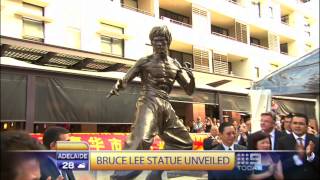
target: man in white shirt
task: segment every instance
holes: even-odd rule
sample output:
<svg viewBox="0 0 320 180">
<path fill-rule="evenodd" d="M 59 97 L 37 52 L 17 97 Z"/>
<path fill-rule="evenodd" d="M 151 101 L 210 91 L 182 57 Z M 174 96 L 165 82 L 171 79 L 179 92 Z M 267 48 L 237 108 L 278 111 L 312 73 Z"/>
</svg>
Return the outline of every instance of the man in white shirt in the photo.
<svg viewBox="0 0 320 180">
<path fill-rule="evenodd" d="M 225 122 L 221 124 L 219 128 L 219 133 L 221 141 L 222 141 L 221 144 L 218 145 L 211 150 L 231 150 L 229 151 L 238 150 L 246 150 L 246 147 L 244 146 L 239 145 L 234 143 L 236 138 L 236 132 L 235 128 L 232 124 L 228 122 Z"/>
<path fill-rule="evenodd" d="M 221 150 L 225 152 L 227 151 L 242 150 L 246 150 L 246 147 L 234 143 L 234 142 L 236 138 L 236 130 L 234 126 L 229 122 L 224 122 L 220 125 L 219 130 L 219 135 L 222 141 L 220 145 L 215 146 L 212 150 Z M 227 180 L 225 179 L 235 180 L 246 179 L 245 174 L 241 172 L 236 168 L 231 171 L 208 171 L 208 180 Z"/>
</svg>

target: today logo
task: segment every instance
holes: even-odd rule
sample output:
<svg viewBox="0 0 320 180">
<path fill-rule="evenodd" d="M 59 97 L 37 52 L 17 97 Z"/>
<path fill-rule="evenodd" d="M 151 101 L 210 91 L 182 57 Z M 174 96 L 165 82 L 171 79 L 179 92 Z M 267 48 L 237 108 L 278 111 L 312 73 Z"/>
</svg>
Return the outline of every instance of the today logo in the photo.
<svg viewBox="0 0 320 180">
<path fill-rule="evenodd" d="M 237 161 L 237 168 L 242 171 L 251 171 L 255 168 L 261 167 L 261 154 L 259 153 L 238 153 L 236 157 Z"/>
</svg>

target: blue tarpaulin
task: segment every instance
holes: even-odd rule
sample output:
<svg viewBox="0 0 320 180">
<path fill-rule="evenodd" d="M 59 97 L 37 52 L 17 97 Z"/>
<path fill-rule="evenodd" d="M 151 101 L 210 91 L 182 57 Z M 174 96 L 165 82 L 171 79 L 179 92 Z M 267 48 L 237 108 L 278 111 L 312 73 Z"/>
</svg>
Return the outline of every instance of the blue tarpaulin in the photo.
<svg viewBox="0 0 320 180">
<path fill-rule="evenodd" d="M 319 95 L 319 48 L 277 70 L 268 75 L 261 80 L 253 84 L 253 89 L 271 89 L 272 95 L 279 96 L 288 96 L 310 98 L 314 98 Z"/>
</svg>

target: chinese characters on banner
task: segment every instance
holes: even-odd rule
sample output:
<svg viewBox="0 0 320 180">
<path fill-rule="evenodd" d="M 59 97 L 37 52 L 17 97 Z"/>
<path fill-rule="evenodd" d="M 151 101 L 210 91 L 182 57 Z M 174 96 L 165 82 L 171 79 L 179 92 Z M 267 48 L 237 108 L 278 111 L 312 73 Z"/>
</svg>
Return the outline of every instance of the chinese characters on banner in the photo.
<svg viewBox="0 0 320 180">
<path fill-rule="evenodd" d="M 121 150 L 123 149 L 125 140 L 127 139 L 128 133 L 71 133 L 70 136 L 71 136 L 70 141 L 84 141 L 88 143 L 90 147 L 90 150 Z M 202 134 L 190 133 L 191 136 L 193 140 L 193 149 L 196 150 L 203 150 L 203 140 L 209 135 L 204 133 Z M 151 150 L 162 150 L 164 147 L 164 142 L 157 136 L 156 136 L 153 143 L 151 147 Z M 31 136 L 37 139 L 41 142 L 42 142 L 42 134 L 31 134 Z"/>
</svg>

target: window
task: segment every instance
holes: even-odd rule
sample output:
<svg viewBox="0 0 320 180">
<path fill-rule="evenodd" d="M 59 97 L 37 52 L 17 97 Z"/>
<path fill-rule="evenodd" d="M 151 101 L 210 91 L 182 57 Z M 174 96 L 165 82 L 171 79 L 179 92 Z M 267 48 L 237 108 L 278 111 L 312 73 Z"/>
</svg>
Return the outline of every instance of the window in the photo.
<svg viewBox="0 0 320 180">
<path fill-rule="evenodd" d="M 137 9 L 138 7 L 138 0 L 121 0 L 121 3 L 132 8 Z"/>
<path fill-rule="evenodd" d="M 32 19 L 23 17 L 22 19 L 23 23 L 23 36 L 22 34 L 23 39 L 26 39 L 40 42 L 44 42 L 44 22 L 42 21 Z M 29 13 L 42 16 L 44 15 L 44 11 L 43 7 L 38 6 L 29 4 L 27 3 L 23 3 L 24 10 Z"/>
<path fill-rule="evenodd" d="M 181 65 L 182 65 L 183 67 L 185 62 L 189 62 L 190 63 L 192 68 L 193 68 L 193 55 L 188 53 L 181 52 L 172 50 L 169 50 L 170 56 L 171 57 L 178 60 Z"/>
<path fill-rule="evenodd" d="M 124 33 L 124 29 L 121 27 L 119 27 L 103 23 L 101 23 L 102 29 L 111 33 L 115 33 L 122 34 Z"/>
<path fill-rule="evenodd" d="M 280 44 L 280 52 L 283 53 L 288 54 L 288 43 L 282 43 L 284 44 Z"/>
<path fill-rule="evenodd" d="M 112 54 L 115 55 L 124 57 L 123 56 L 123 40 L 109 37 L 106 36 L 102 36 L 101 39 L 101 43 L 102 53 Z"/>
<path fill-rule="evenodd" d="M 258 15 L 260 17 L 261 17 L 260 6 L 260 2 L 252 2 L 253 10 L 257 16 Z"/>
<path fill-rule="evenodd" d="M 260 40 L 256 38 L 250 37 L 250 44 L 260 45 Z"/>
<path fill-rule="evenodd" d="M 30 19 L 24 18 L 23 19 L 23 39 L 26 39 L 35 41 L 44 42 L 44 26 L 43 22 Z"/>
<path fill-rule="evenodd" d="M 269 6 L 269 18 L 273 19 L 273 15 L 274 17 L 273 12 L 273 7 Z"/>
<path fill-rule="evenodd" d="M 229 36 L 229 30 L 227 29 L 212 25 L 211 27 L 211 31 L 217 33 L 227 36 Z"/>
<path fill-rule="evenodd" d="M 101 49 L 102 53 L 110 54 L 123 57 L 124 55 L 123 50 L 124 52 L 124 40 L 120 38 L 117 38 L 117 35 L 122 35 L 124 31 L 124 29 L 123 28 L 110 25 L 102 23 L 101 25 L 102 25 L 103 30 L 109 33 L 111 35 L 109 36 L 105 35 L 101 35 Z M 112 37 L 112 35 L 115 35 L 115 37 Z"/>
<path fill-rule="evenodd" d="M 289 15 L 283 15 L 285 16 L 281 16 L 281 22 L 288 24 L 289 24 Z"/>
<path fill-rule="evenodd" d="M 260 77 L 260 72 L 259 67 L 254 67 L 255 69 L 257 79 L 258 78 Z"/>
</svg>

